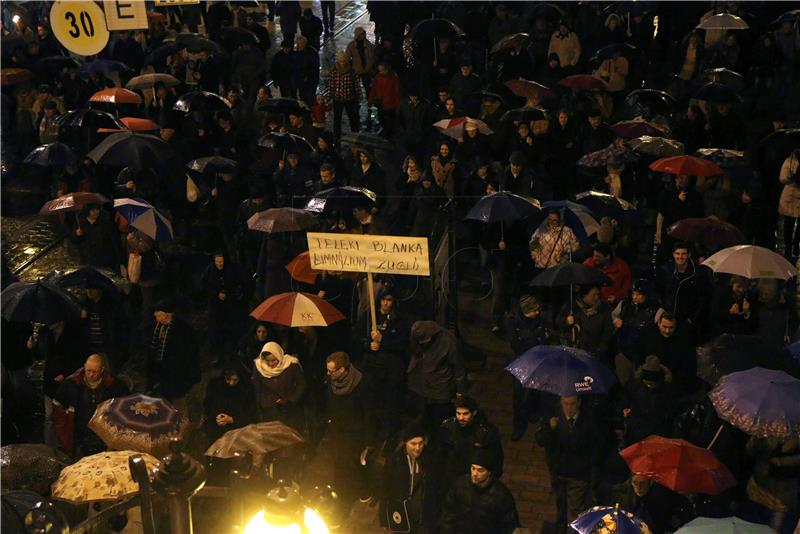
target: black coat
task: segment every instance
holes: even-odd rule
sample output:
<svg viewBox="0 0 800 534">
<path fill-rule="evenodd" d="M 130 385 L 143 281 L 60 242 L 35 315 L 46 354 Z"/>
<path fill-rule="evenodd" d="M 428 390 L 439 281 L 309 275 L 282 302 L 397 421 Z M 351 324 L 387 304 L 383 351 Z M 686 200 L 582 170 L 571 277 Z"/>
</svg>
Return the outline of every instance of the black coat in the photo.
<svg viewBox="0 0 800 534">
<path fill-rule="evenodd" d="M 636 356 L 633 361 L 638 365 L 642 365 L 649 354 L 659 356 L 661 364 L 665 366 L 673 373 L 675 386 L 678 391 L 685 392 L 692 388 L 696 383 L 697 358 L 691 338 L 687 328 L 679 324 L 674 334 L 667 338 L 661 335 L 657 325 L 653 324 L 647 327 L 642 333 L 637 343 Z"/>
<path fill-rule="evenodd" d="M 500 435 L 496 427 L 488 421 L 482 413 L 478 412 L 472 422 L 465 427 L 461 427 L 454 416 L 443 421 L 440 430 L 440 442 L 444 457 L 444 461 L 447 480 L 451 481 L 458 476 L 469 473 L 475 449 L 486 449 L 494 459 L 495 465 L 500 467 L 499 472 L 493 474 L 498 478 L 502 476 L 502 468 L 504 461 L 504 455 Z"/>
<path fill-rule="evenodd" d="M 95 223 L 89 223 L 85 216 L 80 216 L 78 220 L 78 226 L 84 234 L 78 237 L 74 230 L 72 236 L 78 246 L 80 259 L 82 264 L 104 267 L 117 272 L 123 261 L 121 243 L 116 229 L 108 216 L 102 213 Z"/>
<path fill-rule="evenodd" d="M 413 484 L 404 445 L 402 443 L 399 448 L 388 456 L 383 471 L 380 499 L 379 520 L 382 527 L 388 528 L 387 507 L 388 501 L 406 501 L 406 507 L 413 533 L 420 526 L 426 529 L 434 529 L 439 516 L 439 508 L 443 486 L 441 463 L 430 448 L 426 447 L 421 455 L 417 460 L 420 472 L 414 475 Z"/>
<path fill-rule="evenodd" d="M 255 400 L 252 385 L 246 378 L 241 376 L 237 385 L 232 387 L 226 384 L 224 373 L 210 381 L 207 388 L 203 406 L 204 414 L 203 429 L 211 444 L 218 439 L 225 433 L 231 430 L 243 427 L 256 421 L 255 412 Z M 223 413 L 232 417 L 234 421 L 229 425 L 220 427 L 216 423 L 216 416 Z"/>
<path fill-rule="evenodd" d="M 602 456 L 603 448 L 601 444 L 602 435 L 590 413 L 583 410 L 576 419 L 572 430 L 570 430 L 567 420 L 562 411 L 558 416 L 558 423 L 556 429 L 552 429 L 546 420 L 542 426 L 536 434 L 536 440 L 539 445 L 545 448 L 547 462 L 552 476 L 567 477 L 590 482 Z"/>
<path fill-rule="evenodd" d="M 443 534 L 510 534 L 520 525 L 514 498 L 508 488 L 500 481 L 493 477 L 488 486 L 484 488 L 478 488 L 472 484 L 470 474 L 458 478 L 451 487 L 444 500 L 438 533 Z"/>
<path fill-rule="evenodd" d="M 252 382 L 254 387 L 257 410 L 260 422 L 278 420 L 298 430 L 303 430 L 302 403 L 306 389 L 305 377 L 301 366 L 297 364 L 291 364 L 279 376 L 267 378 L 262 375 L 257 368 L 253 370 Z M 283 405 L 276 404 L 279 399 L 282 399 Z"/>
<path fill-rule="evenodd" d="M 350 393 L 343 395 L 334 394 L 332 389 L 328 387 L 327 410 L 329 424 L 327 432 L 329 437 L 345 447 L 338 447 L 338 451 L 344 448 L 361 451 L 368 445 L 373 445 L 376 440 L 376 423 L 373 409 L 374 393 L 366 375 L 362 375 L 361 381 Z"/>
<path fill-rule="evenodd" d="M 197 358 L 197 350 L 196 334 L 186 321 L 174 315 L 167 337 L 160 365 L 156 363 L 161 355 L 156 353 L 158 344 L 153 344 L 155 324 L 145 331 L 151 336 L 148 346 L 148 365 L 150 369 L 151 378 L 160 382 L 160 395 L 169 400 L 184 396 L 195 383 L 199 382 L 201 377 L 200 364 Z"/>
</svg>

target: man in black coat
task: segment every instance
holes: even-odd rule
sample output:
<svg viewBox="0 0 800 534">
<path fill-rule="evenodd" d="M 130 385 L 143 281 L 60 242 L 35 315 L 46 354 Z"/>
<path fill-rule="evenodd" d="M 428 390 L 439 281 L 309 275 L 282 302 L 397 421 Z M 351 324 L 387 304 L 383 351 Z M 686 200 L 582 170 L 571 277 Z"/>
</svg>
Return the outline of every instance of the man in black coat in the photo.
<svg viewBox="0 0 800 534">
<path fill-rule="evenodd" d="M 603 122 L 600 111 L 596 109 L 593 109 L 589 112 L 587 122 L 581 128 L 578 139 L 579 152 L 584 155 L 604 148 L 612 142 L 614 137 L 609 125 Z"/>
<path fill-rule="evenodd" d="M 319 78 L 320 64 L 319 54 L 316 47 L 309 44 L 307 38 L 302 35 L 295 37 L 296 50 L 291 54 L 292 67 L 292 71 L 295 78 L 293 84 L 294 89 L 296 90 L 300 100 L 304 102 L 309 108 L 314 105 Z M 312 138 L 306 137 L 306 140 L 315 145 L 316 143 L 316 135 Z"/>
<path fill-rule="evenodd" d="M 86 289 L 86 297 L 82 302 L 81 319 L 82 317 L 83 336 L 90 352 L 105 354 L 113 368 L 118 369 L 126 362 L 129 337 L 129 322 L 123 306 L 118 298 L 107 291 L 99 284 L 89 282 Z"/>
<path fill-rule="evenodd" d="M 697 358 L 691 334 L 687 327 L 679 323 L 674 315 L 666 311 L 661 313 L 656 324 L 648 326 L 642 333 L 637 341 L 635 362 L 637 366 L 643 365 L 649 356 L 654 355 L 658 357 L 661 364 L 665 365 L 673 374 L 676 392 L 684 395 L 692 392 L 699 383 L 696 375 L 697 363 Z"/>
<path fill-rule="evenodd" d="M 239 266 L 226 258 L 226 254 L 220 250 L 215 252 L 212 264 L 207 267 L 202 276 L 202 286 L 207 298 L 208 320 L 210 348 L 219 362 L 229 362 L 235 357 L 235 344 L 240 335 L 240 326 L 244 317 L 242 306 L 246 294 L 244 277 Z"/>
<path fill-rule="evenodd" d="M 299 22 L 300 33 L 308 39 L 309 45 L 315 49 L 319 49 L 321 45 L 321 38 L 323 31 L 323 21 L 313 13 L 312 9 L 306 7 Z"/>
<path fill-rule="evenodd" d="M 708 304 L 711 299 L 711 289 L 710 270 L 706 267 L 697 265 L 693 259 L 688 245 L 679 242 L 674 244 L 671 261 L 663 266 L 658 273 L 657 284 L 664 309 L 671 312 L 680 323 L 685 323 L 696 336 L 704 334 L 708 312 Z M 697 339 L 700 343 L 705 339 Z"/>
<path fill-rule="evenodd" d="M 176 315 L 174 302 L 170 299 L 164 299 L 155 306 L 154 315 L 155 320 L 148 349 L 147 365 L 148 369 L 148 390 L 155 394 L 171 401 L 184 397 L 194 384 L 200 381 L 201 376 L 196 341 L 196 335 L 186 321 Z"/>
<path fill-rule="evenodd" d="M 492 456 L 483 450 L 476 450 L 470 466 L 470 474 L 459 477 L 450 488 L 444 500 L 438 533 L 443 534 L 511 534 L 520 524 L 513 495 L 494 473 L 497 469 Z"/>
<path fill-rule="evenodd" d="M 293 52 L 292 53 L 293 44 L 291 40 L 284 40 L 281 44 L 281 49 L 273 56 L 270 67 L 270 76 L 279 89 L 281 97 L 293 97 L 295 89 L 293 84 L 294 80 L 292 60 Z"/>
<path fill-rule="evenodd" d="M 87 205 L 85 215 L 79 216 L 77 225 L 73 233 L 73 239 L 77 244 L 81 263 L 83 264 L 106 268 L 118 272 L 123 262 L 122 252 L 118 234 L 108 215 L 102 213 L 98 204 Z"/>
<path fill-rule="evenodd" d="M 477 402 L 469 396 L 461 396 L 456 399 L 455 406 L 455 416 L 445 419 L 440 428 L 440 445 L 445 457 L 445 470 L 448 483 L 458 477 L 469 473 L 474 454 L 476 449 L 481 449 L 490 454 L 495 468 L 494 474 L 496 478 L 501 478 L 503 471 L 504 457 L 500 435 L 497 429 L 479 409 Z"/>
<path fill-rule="evenodd" d="M 545 448 L 546 458 L 551 479 L 557 495 L 557 526 L 563 533 L 568 524 L 591 505 L 591 487 L 595 477 L 596 469 L 602 456 L 601 433 L 590 413 L 581 409 L 581 398 L 576 396 L 561 397 L 559 414 L 550 418 L 536 434 L 536 441 Z"/>
</svg>

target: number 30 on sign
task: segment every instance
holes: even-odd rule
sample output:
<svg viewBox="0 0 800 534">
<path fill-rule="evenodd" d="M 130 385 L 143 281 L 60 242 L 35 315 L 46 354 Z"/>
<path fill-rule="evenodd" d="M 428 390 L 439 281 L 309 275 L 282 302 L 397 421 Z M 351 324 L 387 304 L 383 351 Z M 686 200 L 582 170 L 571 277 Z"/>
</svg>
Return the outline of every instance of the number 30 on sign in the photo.
<svg viewBox="0 0 800 534">
<path fill-rule="evenodd" d="M 108 44 L 109 34 L 106 25 L 104 13 L 98 5 L 90 1 L 59 1 L 54 2 L 50 12 L 50 19 L 53 32 L 60 43 L 73 53 L 83 56 L 90 56 L 98 53 Z"/>
</svg>

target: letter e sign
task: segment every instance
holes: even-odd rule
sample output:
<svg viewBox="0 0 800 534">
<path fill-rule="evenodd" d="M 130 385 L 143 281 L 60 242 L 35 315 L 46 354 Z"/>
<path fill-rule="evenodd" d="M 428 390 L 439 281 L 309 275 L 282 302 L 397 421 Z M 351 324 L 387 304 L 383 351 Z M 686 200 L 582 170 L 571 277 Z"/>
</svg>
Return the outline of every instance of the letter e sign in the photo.
<svg viewBox="0 0 800 534">
<path fill-rule="evenodd" d="M 104 0 L 104 8 L 107 27 L 110 31 L 120 30 L 148 29 L 148 24 L 147 14 L 144 0 Z"/>
<path fill-rule="evenodd" d="M 51 25 L 54 35 L 62 45 L 70 51 L 81 56 L 95 55 L 104 49 L 109 39 L 109 32 L 107 28 L 103 11 L 98 5 L 91 1 L 68 1 L 58 0 L 51 6 L 50 17 Z"/>
</svg>

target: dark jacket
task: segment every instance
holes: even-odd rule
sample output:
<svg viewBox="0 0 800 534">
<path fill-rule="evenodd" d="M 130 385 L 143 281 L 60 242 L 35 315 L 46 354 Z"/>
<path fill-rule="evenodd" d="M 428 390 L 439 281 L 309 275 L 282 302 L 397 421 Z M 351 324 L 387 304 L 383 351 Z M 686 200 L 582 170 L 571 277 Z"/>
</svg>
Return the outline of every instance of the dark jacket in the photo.
<svg viewBox="0 0 800 534">
<path fill-rule="evenodd" d="M 689 265 L 684 273 L 680 273 L 676 270 L 674 261 L 670 261 L 662 267 L 657 280 L 658 289 L 662 298 L 663 308 L 675 314 L 679 321 L 688 321 L 695 325 L 702 325 L 706 317 L 708 309 L 707 305 L 710 295 L 709 270 L 705 267 L 697 266 L 693 259 L 689 259 Z"/>
<path fill-rule="evenodd" d="M 617 350 L 629 359 L 633 359 L 636 354 L 636 345 L 640 336 L 645 329 L 653 324 L 657 307 L 649 298 L 643 304 L 639 305 L 635 304 L 629 299 L 625 299 L 620 302 L 615 310 L 615 314 L 619 309 L 619 317 L 623 322 L 622 327 L 617 330 Z"/>
<path fill-rule="evenodd" d="M 453 484 L 444 499 L 438 533 L 444 534 L 510 534 L 520 525 L 514 498 L 507 487 L 493 476 L 488 486 L 484 488 L 477 487 L 472 484 L 470 474 L 458 478 Z"/>
<path fill-rule="evenodd" d="M 186 394 L 192 386 L 201 379 L 200 365 L 197 359 L 197 349 L 196 334 L 188 323 L 179 317 L 174 316 L 165 339 L 163 350 L 156 338 L 155 324 L 145 331 L 151 335 L 148 351 L 148 360 L 149 372 L 153 380 L 160 383 L 160 395 L 169 400 L 179 398 Z"/>
<path fill-rule="evenodd" d="M 262 422 L 274 420 L 279 420 L 296 429 L 302 430 L 302 402 L 306 389 L 305 377 L 301 366 L 297 364 L 292 364 L 276 377 L 263 377 L 256 367 L 253 372 L 252 380 L 254 388 L 256 404 L 259 418 Z M 282 404 L 276 404 L 281 399 Z"/>
<path fill-rule="evenodd" d="M 558 423 L 556 429 L 552 429 L 546 420 L 536 434 L 536 440 L 539 445 L 545 448 L 547 463 L 552 476 L 567 477 L 587 481 L 591 480 L 602 456 L 602 448 L 599 441 L 602 437 L 600 430 L 588 411 L 582 410 L 575 421 L 573 429 L 569 429 L 568 422 L 562 411 L 558 416 Z"/>
<path fill-rule="evenodd" d="M 463 366 L 459 352 L 458 342 L 454 335 L 433 321 L 417 321 L 411 327 L 411 361 L 408 368 L 408 388 L 421 397 L 439 402 L 445 402 L 452 399 L 457 391 L 466 392 L 466 372 Z M 419 342 L 430 340 L 424 347 Z"/>
<path fill-rule="evenodd" d="M 521 311 L 517 310 L 511 322 L 510 337 L 510 342 L 513 353 L 518 356 L 535 346 L 547 343 L 547 338 L 549 334 L 546 323 L 543 317 L 544 313 L 540 313 L 539 317 L 531 318 L 525 317 Z"/>
<path fill-rule="evenodd" d="M 673 374 L 675 387 L 681 392 L 685 392 L 696 384 L 697 357 L 687 328 L 679 324 L 674 333 L 669 337 L 662 336 L 657 325 L 652 324 L 642 332 L 637 343 L 636 355 L 633 361 L 638 365 L 642 365 L 649 354 L 659 356 L 661 364 L 666 366 Z"/>
<path fill-rule="evenodd" d="M 373 410 L 374 394 L 370 383 L 366 375 L 362 375 L 361 380 L 350 393 L 337 396 L 329 386 L 327 401 L 328 426 L 327 433 L 332 440 L 340 442 L 347 442 L 352 450 L 360 450 L 369 445 L 374 445 L 377 438 L 375 417 Z"/>
<path fill-rule="evenodd" d="M 386 204 L 386 176 L 382 167 L 372 160 L 369 167 L 365 173 L 361 164 L 357 161 L 352 171 L 351 176 L 350 185 L 356 187 L 360 187 L 368 189 L 375 193 L 377 198 L 376 202 L 376 206 L 379 210 Z"/>
<path fill-rule="evenodd" d="M 571 310 L 575 320 L 575 325 L 579 325 L 579 330 L 576 329 L 574 346 L 601 357 L 607 357 L 614 331 L 610 311 L 607 305 L 603 302 L 599 302 L 595 311 L 588 310 L 583 304 L 582 299 L 578 298 L 570 310 L 569 304 L 563 307 L 556 321 L 556 326 L 563 331 L 565 336 L 572 342 L 572 328 L 566 324 L 566 319 Z"/>
<path fill-rule="evenodd" d="M 67 323 L 61 335 L 56 339 L 54 334 L 50 330 L 48 326 L 42 326 L 38 331 L 36 344 L 34 349 L 38 356 L 44 358 L 45 362 L 43 376 L 43 391 L 46 396 L 53 398 L 60 384 L 53 379 L 60 375 L 67 377 L 79 369 L 89 354 L 84 352 L 85 339 L 82 335 L 82 331 L 79 324 Z M 4 364 L 8 369 L 10 353 L 4 356 Z M 8 337 L 11 333 L 7 330 L 3 337 Z"/>
<path fill-rule="evenodd" d="M 228 431 L 243 427 L 256 421 L 255 406 L 255 399 L 252 385 L 245 377 L 241 377 L 238 383 L 232 387 L 227 384 L 223 373 L 210 381 L 207 387 L 206 394 L 203 405 L 204 414 L 203 429 L 210 443 L 215 441 Z M 220 427 L 216 423 L 216 416 L 223 413 L 232 417 L 234 421 L 229 425 Z"/>
<path fill-rule="evenodd" d="M 388 456 L 383 471 L 380 498 L 379 520 L 382 527 L 388 528 L 387 505 L 392 501 L 406 501 L 406 507 L 413 533 L 419 526 L 428 529 L 435 529 L 439 514 L 439 506 L 441 499 L 442 480 L 441 463 L 430 448 L 426 446 L 417 461 L 419 472 L 412 477 L 404 445 L 402 444 Z"/>
<path fill-rule="evenodd" d="M 450 417 L 443 421 L 440 428 L 440 443 L 444 457 L 445 470 L 448 482 L 461 475 L 469 474 L 474 453 L 474 449 L 485 449 L 491 454 L 495 461 L 494 465 L 499 466 L 499 471 L 493 474 L 499 478 L 503 473 L 502 468 L 504 461 L 504 455 L 500 435 L 496 427 L 488 421 L 482 412 L 478 412 L 466 427 L 461 427 L 455 417 Z"/>
<path fill-rule="evenodd" d="M 116 229 L 108 216 L 102 213 L 94 223 L 89 223 L 86 217 L 82 215 L 78 218 L 78 228 L 82 229 L 83 235 L 78 237 L 74 230 L 72 236 L 78 247 L 81 263 L 94 266 L 108 268 L 114 271 L 118 271 L 120 266 L 123 262 L 120 240 Z"/>
</svg>

